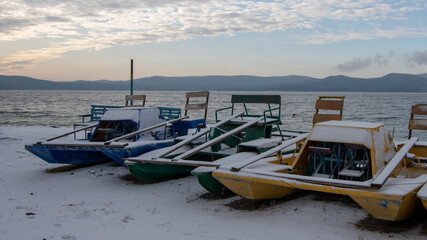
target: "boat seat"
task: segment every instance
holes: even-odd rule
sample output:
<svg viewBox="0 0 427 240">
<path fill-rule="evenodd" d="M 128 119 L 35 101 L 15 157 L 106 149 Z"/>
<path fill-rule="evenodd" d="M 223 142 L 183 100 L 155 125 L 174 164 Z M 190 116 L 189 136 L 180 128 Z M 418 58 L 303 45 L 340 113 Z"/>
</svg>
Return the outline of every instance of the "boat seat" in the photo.
<svg viewBox="0 0 427 240">
<path fill-rule="evenodd" d="M 427 104 L 417 104 L 412 106 L 411 115 L 408 128 L 409 130 L 408 138 L 409 140 L 412 136 L 412 131 L 415 130 L 427 130 L 427 119 L 425 118 L 427 115 Z M 424 118 L 422 117 L 420 116 L 424 116 Z"/>
<path fill-rule="evenodd" d="M 316 111 L 313 117 L 313 124 L 315 124 L 321 122 L 333 120 L 342 120 L 343 110 L 344 100 L 344 96 L 319 96 L 319 98 L 316 102 L 315 107 Z M 320 110 L 324 111 L 321 113 L 318 111 Z M 333 112 L 335 111 L 339 111 L 339 113 Z"/>
<path fill-rule="evenodd" d="M 203 91 L 199 92 L 187 92 L 186 95 L 186 104 L 184 110 L 185 110 L 184 115 L 188 117 L 188 110 L 204 110 L 204 119 L 208 118 L 207 117 L 208 108 L 209 96 L 209 91 Z M 199 99 L 202 98 L 202 102 L 198 102 L 196 103 L 192 101 L 195 99 Z M 189 99 L 194 99 L 192 100 Z"/>
<path fill-rule="evenodd" d="M 343 179 L 355 180 L 354 178 L 361 180 L 365 180 L 369 178 L 370 172 L 370 165 L 369 167 L 370 159 L 370 151 L 365 146 L 356 144 L 349 144 L 344 144 L 346 151 L 344 157 L 344 168 L 337 175 L 345 178 Z"/>
<path fill-rule="evenodd" d="M 366 172 L 362 171 L 346 169 L 341 170 L 338 174 L 338 175 L 342 176 L 351 177 L 357 177 L 359 178 Z"/>
<path fill-rule="evenodd" d="M 231 122 L 236 123 L 238 123 L 243 124 L 256 119 L 259 119 L 259 117 L 240 117 L 242 118 L 238 118 L 231 120 Z M 260 124 L 269 124 L 277 122 L 277 119 L 273 118 L 269 118 L 267 117 L 266 116 L 265 121 L 260 122 Z"/>
<path fill-rule="evenodd" d="M 125 98 L 125 106 L 128 107 L 145 107 L 146 97 L 146 95 L 126 95 Z M 143 102 L 139 105 L 135 105 L 134 102 L 135 101 L 141 101 Z"/>
<path fill-rule="evenodd" d="M 282 124 L 281 119 L 281 95 L 231 95 L 231 106 L 229 107 L 218 109 L 215 112 L 215 116 L 216 122 L 220 122 L 219 121 L 218 115 L 227 112 L 231 111 L 231 116 L 237 111 L 244 110 L 244 114 L 240 117 L 243 120 L 233 119 L 234 124 L 243 124 L 247 122 L 252 118 L 258 118 L 262 117 L 263 119 L 257 128 L 263 128 L 265 137 L 269 138 L 274 125 L 275 129 L 279 131 L 280 135 L 284 139 L 281 134 L 281 130 L 279 126 Z M 261 111 L 262 108 L 258 107 L 263 105 L 266 110 Z"/>
<path fill-rule="evenodd" d="M 314 153 L 332 154 L 332 152 L 330 148 L 320 147 L 313 146 L 309 146 L 309 150 Z"/>
<path fill-rule="evenodd" d="M 108 128 L 98 128 L 97 131 L 100 132 L 104 133 L 104 137 L 105 141 L 108 141 L 111 137 L 111 136 L 116 134 L 118 131 L 116 129 Z"/>
</svg>

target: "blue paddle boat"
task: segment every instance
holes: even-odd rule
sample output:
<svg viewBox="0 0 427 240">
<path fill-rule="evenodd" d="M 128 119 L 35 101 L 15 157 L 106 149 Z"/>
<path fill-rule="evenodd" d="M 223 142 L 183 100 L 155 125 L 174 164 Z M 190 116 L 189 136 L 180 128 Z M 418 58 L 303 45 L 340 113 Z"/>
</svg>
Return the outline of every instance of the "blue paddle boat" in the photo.
<svg viewBox="0 0 427 240">
<path fill-rule="evenodd" d="M 72 164 L 89 164 L 113 159 L 123 165 L 121 158 L 136 156 L 149 151 L 173 145 L 176 141 L 174 139 L 188 134 L 190 129 L 196 129 L 200 126 L 206 124 L 206 119 L 199 119 L 189 120 L 188 117 L 180 117 L 173 119 L 167 118 L 164 114 L 168 109 L 156 107 L 128 107 L 109 109 L 101 118 L 99 122 L 37 143 L 24 146 L 27 150 L 49 163 Z M 70 136 L 79 132 L 84 132 L 87 138 L 83 139 L 75 139 Z"/>
</svg>

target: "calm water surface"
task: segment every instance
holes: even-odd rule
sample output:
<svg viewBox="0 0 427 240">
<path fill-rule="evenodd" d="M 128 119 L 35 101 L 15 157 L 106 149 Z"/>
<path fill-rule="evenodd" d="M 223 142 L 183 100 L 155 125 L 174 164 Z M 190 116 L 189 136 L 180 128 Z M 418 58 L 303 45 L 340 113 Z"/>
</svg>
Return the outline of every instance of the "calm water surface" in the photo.
<svg viewBox="0 0 427 240">
<path fill-rule="evenodd" d="M 284 124 L 283 129 L 308 131 L 311 126 L 311 122 L 314 111 L 314 105 L 318 96 L 330 95 L 345 96 L 343 120 L 378 122 L 384 123 L 391 133 L 395 129 L 395 139 L 405 139 L 409 133 L 407 129 L 411 106 L 418 103 L 427 103 L 427 93 L 345 93 L 271 92 L 210 92 L 208 122 L 214 122 L 216 109 L 230 106 L 231 94 L 279 94 L 282 98 L 282 120 Z M 35 125 L 58 126 L 72 126 L 72 123 L 80 121 L 78 115 L 89 113 L 91 104 L 124 106 L 124 96 L 129 92 L 119 91 L 109 91 L 103 92 L 93 91 L 0 91 L 0 125 Z M 147 106 L 163 106 L 184 108 L 185 102 L 185 92 L 170 92 L 164 91 L 156 92 L 151 91 L 147 92 L 135 92 L 135 94 L 147 94 Z M 415 135 L 427 141 L 427 133 L 418 130 Z M 248 106 L 254 111 L 261 111 L 258 105 Z M 198 112 L 194 112 L 194 117 L 203 115 Z"/>
</svg>

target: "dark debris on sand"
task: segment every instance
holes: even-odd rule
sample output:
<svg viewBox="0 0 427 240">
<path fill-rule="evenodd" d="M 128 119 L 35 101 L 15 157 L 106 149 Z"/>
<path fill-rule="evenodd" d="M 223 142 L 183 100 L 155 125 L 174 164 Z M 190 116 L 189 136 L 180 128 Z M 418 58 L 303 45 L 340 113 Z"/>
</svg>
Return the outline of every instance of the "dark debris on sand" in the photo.
<svg viewBox="0 0 427 240">
<path fill-rule="evenodd" d="M 205 193 L 200 196 L 201 199 L 209 200 L 213 200 L 228 199 L 228 198 L 236 196 L 236 194 L 228 190 L 227 190 L 220 194 L 220 195 L 208 192 L 209 193 Z"/>
<path fill-rule="evenodd" d="M 376 219 L 371 216 L 361 220 L 355 224 L 359 229 L 361 229 L 375 232 L 388 233 L 400 233 L 412 230 L 420 229 L 420 233 L 427 236 L 427 211 L 421 209 L 416 215 L 409 219 L 401 221 L 389 221 Z"/>
</svg>

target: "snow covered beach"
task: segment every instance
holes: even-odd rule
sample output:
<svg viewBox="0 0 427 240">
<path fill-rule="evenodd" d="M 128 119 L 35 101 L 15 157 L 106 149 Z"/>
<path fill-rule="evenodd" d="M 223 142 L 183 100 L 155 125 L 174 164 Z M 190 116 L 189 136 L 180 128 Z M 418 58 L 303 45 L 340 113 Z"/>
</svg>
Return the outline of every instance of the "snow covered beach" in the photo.
<svg viewBox="0 0 427 240">
<path fill-rule="evenodd" d="M 24 145 L 68 131 L 70 128 L 56 128 L 41 126 L 18 127 L 14 126 L 0 126 L 0 149 L 1 154 L 0 169 L 0 239 L 116 239 L 120 238 L 133 239 L 383 239 L 387 238 L 400 239 L 424 239 L 426 235 L 426 218 L 421 215 L 418 219 L 399 224 L 391 224 L 380 221 L 371 221 L 367 213 L 349 200 L 305 192 L 292 199 L 254 203 L 243 201 L 237 196 L 220 199 L 206 197 L 206 192 L 198 183 L 195 177 L 189 176 L 151 184 L 138 184 L 128 180 L 128 171 L 112 162 L 80 168 L 71 168 L 60 165 L 49 165 L 25 150 Z M 367 229 L 367 224 L 372 222 L 376 225 L 387 225 L 385 229 Z M 238 209 L 241 204 L 249 204 L 244 211 Z"/>
</svg>

